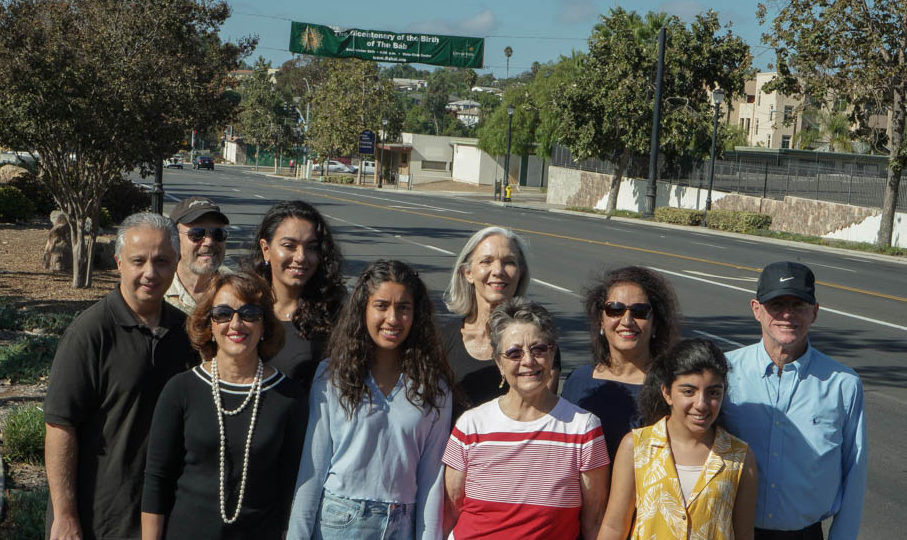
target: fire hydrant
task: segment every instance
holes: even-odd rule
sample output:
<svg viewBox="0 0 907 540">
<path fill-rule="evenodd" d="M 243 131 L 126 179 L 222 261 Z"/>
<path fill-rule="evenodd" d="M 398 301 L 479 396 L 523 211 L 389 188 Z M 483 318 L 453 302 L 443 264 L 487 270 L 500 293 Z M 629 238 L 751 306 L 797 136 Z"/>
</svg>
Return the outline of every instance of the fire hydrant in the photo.
<svg viewBox="0 0 907 540">
<path fill-rule="evenodd" d="M 512 202 L 512 192 L 513 188 L 512 187 L 509 183 L 505 186 L 504 191 L 504 195 L 503 202 Z"/>
</svg>

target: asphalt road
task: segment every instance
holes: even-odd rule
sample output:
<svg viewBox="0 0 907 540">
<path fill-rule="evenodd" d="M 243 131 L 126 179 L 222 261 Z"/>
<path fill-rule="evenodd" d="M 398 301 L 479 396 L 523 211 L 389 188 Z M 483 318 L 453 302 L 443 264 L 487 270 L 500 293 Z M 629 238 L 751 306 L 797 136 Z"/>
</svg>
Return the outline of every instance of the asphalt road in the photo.
<svg viewBox="0 0 907 540">
<path fill-rule="evenodd" d="M 432 292 L 441 316 L 447 312 L 440 301 L 456 255 L 474 230 L 491 224 L 514 229 L 530 243 L 529 263 L 533 280 L 528 295 L 553 310 L 562 333 L 561 346 L 566 372 L 589 361 L 587 324 L 581 306 L 584 285 L 605 269 L 633 264 L 655 268 L 665 273 L 677 289 L 684 317 L 684 336 L 711 336 L 726 350 L 759 340 L 759 329 L 748 307 L 760 267 L 777 260 L 797 260 L 810 266 L 816 274 L 820 314 L 811 334 L 814 346 L 860 372 L 864 382 L 870 442 L 869 482 L 860 537 L 867 539 L 898 538 L 907 530 L 907 462 L 903 448 L 907 442 L 907 423 L 900 407 L 907 407 L 907 264 L 860 254 L 841 253 L 752 238 L 529 209 L 500 207 L 484 199 L 402 191 L 366 189 L 274 178 L 244 170 L 219 167 L 216 171 L 165 170 L 164 180 L 166 192 L 165 212 L 178 200 L 193 195 L 206 195 L 219 203 L 232 222 L 227 257 L 232 265 L 249 251 L 254 230 L 267 208 L 277 200 L 302 198 L 316 205 L 328 219 L 341 245 L 350 279 L 375 258 L 398 258 L 415 266 Z"/>
</svg>

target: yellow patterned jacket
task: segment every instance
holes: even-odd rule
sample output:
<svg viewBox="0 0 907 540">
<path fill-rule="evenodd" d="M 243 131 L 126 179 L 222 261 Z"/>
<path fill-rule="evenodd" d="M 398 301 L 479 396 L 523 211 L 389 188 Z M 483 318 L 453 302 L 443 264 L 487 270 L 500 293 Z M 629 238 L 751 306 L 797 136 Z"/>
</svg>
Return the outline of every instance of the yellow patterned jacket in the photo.
<svg viewBox="0 0 907 540">
<path fill-rule="evenodd" d="M 666 431 L 666 417 L 653 425 L 633 430 L 635 483 L 636 487 L 636 516 L 632 538 L 646 540 L 684 539 L 697 540 L 730 540 L 734 539 L 733 522 L 733 507 L 748 448 L 744 442 L 717 426 L 713 446 L 685 507 L 677 472 Z"/>
</svg>

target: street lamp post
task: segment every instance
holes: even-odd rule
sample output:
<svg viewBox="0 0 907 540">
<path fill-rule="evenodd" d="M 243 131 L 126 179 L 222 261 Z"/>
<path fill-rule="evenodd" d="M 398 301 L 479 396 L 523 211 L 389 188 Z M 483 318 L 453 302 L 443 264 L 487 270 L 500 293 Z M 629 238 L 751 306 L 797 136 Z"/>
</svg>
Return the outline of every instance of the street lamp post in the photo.
<svg viewBox="0 0 907 540">
<path fill-rule="evenodd" d="M 508 105 L 507 109 L 508 119 L 507 144 L 507 152 L 505 158 L 504 175 L 502 183 L 509 183 L 509 171 L 511 148 L 512 122 L 514 111 L 513 105 Z M 500 196 L 504 187 L 502 184 L 501 189 L 496 190 L 496 195 Z"/>
<path fill-rule="evenodd" d="M 511 55 L 512 57 L 513 50 L 510 46 L 506 46 L 508 47 L 505 47 L 504 52 L 506 59 L 506 70 L 505 79 L 509 79 L 509 62 Z"/>
<path fill-rule="evenodd" d="M 381 162 L 379 167 L 378 176 L 378 188 L 382 188 L 383 182 L 383 173 L 385 165 L 384 161 L 385 157 L 385 153 L 384 146 L 386 138 L 388 120 L 383 118 L 381 122 L 382 126 L 381 136 L 380 139 L 382 144 L 381 153 Z"/>
<path fill-rule="evenodd" d="M 713 123 L 713 129 L 711 145 L 709 173 L 709 177 L 707 195 L 705 207 L 706 212 L 703 218 L 702 227 L 707 227 L 707 223 L 708 213 L 711 209 L 711 197 L 714 179 L 714 173 L 716 154 L 717 135 L 719 118 L 721 105 L 725 97 L 725 93 L 721 88 L 717 88 L 712 91 L 712 99 L 715 109 Z"/>
</svg>

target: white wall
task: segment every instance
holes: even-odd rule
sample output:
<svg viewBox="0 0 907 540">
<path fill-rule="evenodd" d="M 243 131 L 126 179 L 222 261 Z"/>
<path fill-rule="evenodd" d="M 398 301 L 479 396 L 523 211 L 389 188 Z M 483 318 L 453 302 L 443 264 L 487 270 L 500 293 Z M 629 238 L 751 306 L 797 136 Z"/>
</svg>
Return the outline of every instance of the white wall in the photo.
<svg viewBox="0 0 907 540">
<path fill-rule="evenodd" d="M 472 143 L 462 143 L 454 142 L 453 147 L 453 161 L 452 176 L 454 180 L 468 183 L 484 185 L 493 185 L 496 173 L 500 176 L 502 169 L 491 156 L 479 149 Z"/>
</svg>

